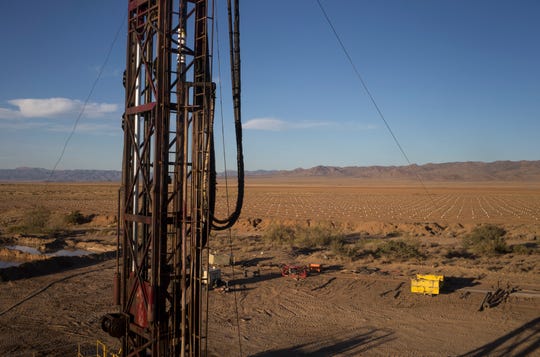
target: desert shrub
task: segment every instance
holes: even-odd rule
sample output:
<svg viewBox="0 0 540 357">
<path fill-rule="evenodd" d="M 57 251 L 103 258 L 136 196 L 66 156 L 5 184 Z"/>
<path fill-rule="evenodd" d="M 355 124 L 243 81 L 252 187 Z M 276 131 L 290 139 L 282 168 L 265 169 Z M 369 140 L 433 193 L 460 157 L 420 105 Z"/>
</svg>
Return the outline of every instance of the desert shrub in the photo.
<svg viewBox="0 0 540 357">
<path fill-rule="evenodd" d="M 293 228 L 283 225 L 274 224 L 269 227 L 265 232 L 263 236 L 264 240 L 269 243 L 274 244 L 285 244 L 287 243 L 291 244 L 293 242 L 295 233 Z"/>
<path fill-rule="evenodd" d="M 342 237 L 340 235 L 336 235 L 330 228 L 318 227 L 304 227 L 298 226 L 295 228 L 294 241 L 295 245 L 297 245 L 303 248 L 323 248 L 328 247 L 335 241 L 342 241 Z"/>
<path fill-rule="evenodd" d="M 343 246 L 345 245 L 344 237 L 340 232 L 336 232 L 329 228 L 317 226 L 311 227 L 293 226 L 293 227 L 282 225 L 272 225 L 265 231 L 264 238 L 268 243 L 294 246 L 303 249 L 330 249 L 334 251 L 341 251 Z"/>
<path fill-rule="evenodd" d="M 389 232 L 386 236 L 388 238 L 393 238 L 398 237 L 402 235 L 401 232 L 395 231 L 391 231 L 393 232 Z"/>
<path fill-rule="evenodd" d="M 365 244 L 363 241 L 359 241 L 352 243 L 346 243 L 342 241 L 335 240 L 331 246 L 331 250 L 338 256 L 347 257 L 353 260 L 355 260 L 363 256 L 371 255 L 373 252 L 370 250 L 365 249 Z"/>
<path fill-rule="evenodd" d="M 347 244 L 344 239 L 340 239 L 338 236 L 329 242 L 328 248 L 331 252 L 337 256 L 354 258 L 358 255 L 358 250 L 355 244 Z"/>
<path fill-rule="evenodd" d="M 379 245 L 374 254 L 379 257 L 383 256 L 389 258 L 404 260 L 411 259 L 420 259 L 424 257 L 423 255 L 415 245 L 406 242 L 401 240 L 388 240 Z"/>
<path fill-rule="evenodd" d="M 462 248 L 458 248 L 460 249 L 452 249 L 448 250 L 444 256 L 444 257 L 449 259 L 456 258 L 460 258 L 471 259 L 475 258 L 475 255 Z"/>
<path fill-rule="evenodd" d="M 16 233 L 32 233 L 36 234 L 49 233 L 49 224 L 51 216 L 50 210 L 42 206 L 38 206 L 30 211 L 25 213 L 23 217 L 20 225 L 10 227 L 9 232 Z"/>
<path fill-rule="evenodd" d="M 46 228 L 48 223 L 51 216 L 50 210 L 42 206 L 40 206 L 27 213 L 24 219 L 26 228 L 30 230 L 41 231 Z"/>
<path fill-rule="evenodd" d="M 21 228 L 26 232 L 31 233 L 46 233 L 47 229 L 51 216 L 50 210 L 42 206 L 39 206 L 30 211 L 26 213 L 23 219 L 23 224 Z"/>
<path fill-rule="evenodd" d="M 78 210 L 70 212 L 68 215 L 66 215 L 64 219 L 65 223 L 73 225 L 79 225 L 87 222 L 87 218 Z"/>
<path fill-rule="evenodd" d="M 510 249 L 512 253 L 522 255 L 528 255 L 533 254 L 537 252 L 537 248 L 535 244 L 530 244 L 524 243 L 526 244 L 519 244 L 513 245 Z"/>
<path fill-rule="evenodd" d="M 509 250 L 506 244 L 505 237 L 506 232 L 503 228 L 490 224 L 475 227 L 470 234 L 466 235 L 463 239 L 463 246 L 464 248 L 472 251 L 477 254 L 483 254 L 487 255 L 502 254 L 509 252 Z"/>
</svg>

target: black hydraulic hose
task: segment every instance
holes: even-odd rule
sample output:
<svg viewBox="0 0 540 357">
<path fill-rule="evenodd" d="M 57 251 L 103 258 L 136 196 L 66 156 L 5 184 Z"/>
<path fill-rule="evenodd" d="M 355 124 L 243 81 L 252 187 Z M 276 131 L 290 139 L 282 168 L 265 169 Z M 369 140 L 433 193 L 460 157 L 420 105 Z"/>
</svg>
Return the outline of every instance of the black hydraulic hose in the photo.
<svg viewBox="0 0 540 357">
<path fill-rule="evenodd" d="M 233 18 L 231 0 L 228 0 L 228 13 L 229 31 L 230 53 L 232 89 L 235 128 L 237 159 L 237 182 L 238 192 L 234 211 L 226 219 L 219 219 L 213 216 L 212 211 L 212 228 L 216 230 L 222 230 L 230 228 L 238 219 L 240 215 L 243 203 L 244 195 L 244 166 L 242 136 L 241 111 L 241 80 L 240 75 L 241 71 L 240 58 L 240 41 L 239 18 L 239 0 L 234 0 L 234 20 Z M 215 160 L 215 156 L 212 143 L 212 148 L 211 161 Z M 215 167 L 214 163 L 210 164 Z"/>
</svg>

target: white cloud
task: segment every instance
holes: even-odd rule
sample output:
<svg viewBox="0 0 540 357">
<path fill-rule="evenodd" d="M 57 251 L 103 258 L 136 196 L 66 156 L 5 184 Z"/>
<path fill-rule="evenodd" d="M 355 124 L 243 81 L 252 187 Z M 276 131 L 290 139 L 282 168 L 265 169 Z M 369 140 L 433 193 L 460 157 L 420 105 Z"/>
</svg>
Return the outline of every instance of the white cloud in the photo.
<svg viewBox="0 0 540 357">
<path fill-rule="evenodd" d="M 278 119 L 266 118 L 257 118 L 249 120 L 242 125 L 243 129 L 254 130 L 277 131 L 280 131 L 286 129 L 287 123 L 283 121 Z"/>
<path fill-rule="evenodd" d="M 68 113 L 71 113 L 75 111 L 77 102 L 66 98 L 51 98 L 47 99 L 18 99 L 10 100 L 9 103 L 19 108 L 19 111 L 23 117 L 29 118 L 42 117 L 47 117 L 56 116 Z"/>
<path fill-rule="evenodd" d="M 73 130 L 73 124 L 53 122 L 48 122 L 41 120 L 38 121 L 32 120 L 26 121 L 0 121 L 0 130 L 31 130 L 45 132 L 68 133 Z M 95 134 L 112 136 L 116 136 L 122 133 L 120 126 L 120 119 L 116 124 L 104 123 L 102 121 L 96 122 L 81 122 L 77 125 L 76 132 L 78 133 Z"/>
<path fill-rule="evenodd" d="M 0 106 L 0 119 L 16 119 L 20 117 L 21 117 L 21 113 L 15 110 L 5 108 L 1 108 Z"/>
<path fill-rule="evenodd" d="M 350 122 L 345 122 L 341 124 L 342 127 L 348 130 L 361 131 L 374 130 L 378 128 L 377 125 L 369 123 L 368 124 L 360 122 L 348 121 Z"/>
<path fill-rule="evenodd" d="M 296 129 L 303 129 L 319 127 L 328 126 L 330 125 L 330 123 L 324 122 L 306 121 L 298 122 L 289 122 L 278 119 L 272 118 L 257 118 L 246 121 L 243 125 L 243 129 L 250 130 L 276 131 L 280 131 Z"/>
<path fill-rule="evenodd" d="M 304 121 L 297 123 L 291 123 L 291 127 L 295 129 L 313 128 L 318 127 L 327 127 L 332 125 L 332 123 L 324 122 Z"/>
<path fill-rule="evenodd" d="M 23 121 L 0 121 L 0 129 L 19 130 L 43 129 L 47 127 L 47 123 L 43 122 L 44 121 L 39 122 Z"/>
<path fill-rule="evenodd" d="M 7 102 L 18 109 L 0 108 L 0 118 L 5 119 L 30 118 L 52 118 L 78 115 L 84 107 L 84 115 L 88 117 L 100 117 L 118 111 L 118 104 L 88 102 L 85 107 L 82 101 L 73 99 L 57 97 L 56 98 L 34 99 L 36 98 L 16 99 L 10 100 Z"/>
</svg>

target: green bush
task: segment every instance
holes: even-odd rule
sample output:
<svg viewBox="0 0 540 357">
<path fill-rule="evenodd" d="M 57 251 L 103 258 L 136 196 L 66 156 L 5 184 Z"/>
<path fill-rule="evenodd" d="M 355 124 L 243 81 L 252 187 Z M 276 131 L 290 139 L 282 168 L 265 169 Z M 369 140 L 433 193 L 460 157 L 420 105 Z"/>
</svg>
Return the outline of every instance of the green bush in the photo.
<svg viewBox="0 0 540 357">
<path fill-rule="evenodd" d="M 421 259 L 425 256 L 418 250 L 417 245 L 407 243 L 400 240 L 386 240 L 382 241 L 376 240 L 367 242 L 366 240 L 359 240 L 355 242 L 349 242 L 341 232 L 337 232 L 333 229 L 329 227 L 319 226 L 308 227 L 300 226 L 273 225 L 267 229 L 263 237 L 268 243 L 281 245 L 303 249 L 326 249 L 338 256 L 355 259 L 362 255 L 369 254 L 379 257 L 383 256 L 388 258 L 405 260 L 414 258 Z M 367 246 L 372 244 L 372 248 Z"/>
<path fill-rule="evenodd" d="M 20 225 L 10 227 L 9 230 L 11 232 L 20 233 L 37 234 L 50 233 L 49 224 L 51 216 L 50 210 L 42 206 L 39 206 L 26 213 L 23 217 Z"/>
<path fill-rule="evenodd" d="M 293 241 L 295 232 L 293 228 L 287 226 L 281 225 L 272 225 L 264 233 L 263 237 L 268 243 L 275 244 L 273 243 L 282 244 L 289 243 L 290 245 Z"/>
<path fill-rule="evenodd" d="M 522 255 L 529 255 L 533 254 L 537 252 L 537 249 L 535 245 L 521 244 L 516 244 L 518 245 L 513 245 L 510 249 L 512 253 Z"/>
<path fill-rule="evenodd" d="M 456 248 L 451 248 L 451 249 L 447 251 L 444 255 L 444 257 L 449 259 L 456 258 L 460 258 L 471 259 L 475 258 L 475 255 L 462 248 L 454 249 Z"/>
<path fill-rule="evenodd" d="M 85 216 L 78 210 L 70 212 L 68 215 L 66 215 L 64 219 L 66 223 L 73 225 L 79 225 L 85 223 L 86 223 L 87 220 Z"/>
<path fill-rule="evenodd" d="M 329 241 L 328 247 L 334 254 L 339 255 L 348 255 L 349 251 L 348 247 L 342 239 L 335 239 L 330 242 Z"/>
<path fill-rule="evenodd" d="M 389 240 L 379 245 L 374 254 L 379 257 L 384 256 L 390 258 L 403 260 L 412 259 L 414 258 L 419 259 L 424 258 L 424 256 L 418 249 L 415 245 L 407 243 L 401 240 Z"/>
<path fill-rule="evenodd" d="M 25 225 L 28 229 L 32 230 L 41 231 L 46 228 L 51 216 L 50 210 L 42 206 L 38 206 L 27 214 L 25 218 Z"/>
<path fill-rule="evenodd" d="M 339 251 L 345 243 L 343 235 L 339 232 L 335 232 L 330 228 L 318 226 L 311 227 L 293 226 L 293 227 L 282 225 L 273 225 L 267 229 L 264 235 L 264 239 L 269 243 L 287 245 L 305 249 L 329 249 Z"/>
<path fill-rule="evenodd" d="M 342 239 L 340 235 L 336 235 L 331 229 L 316 226 L 314 227 L 305 227 L 297 226 L 295 229 L 294 244 L 302 248 L 324 248 L 329 247 L 332 242 L 336 241 L 341 241 Z"/>
<path fill-rule="evenodd" d="M 509 251 L 505 238 L 506 231 L 503 228 L 490 224 L 475 227 L 472 232 L 463 238 L 463 247 L 477 254 L 491 255 L 508 253 Z"/>
</svg>

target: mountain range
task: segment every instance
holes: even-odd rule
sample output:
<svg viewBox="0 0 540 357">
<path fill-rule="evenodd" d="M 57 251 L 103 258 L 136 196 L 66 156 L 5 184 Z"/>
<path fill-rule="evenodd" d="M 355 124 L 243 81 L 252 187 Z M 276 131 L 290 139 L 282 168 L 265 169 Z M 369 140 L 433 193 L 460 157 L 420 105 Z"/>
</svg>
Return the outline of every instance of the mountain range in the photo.
<svg viewBox="0 0 540 357">
<path fill-rule="evenodd" d="M 246 172 L 246 177 L 264 177 L 269 178 L 276 177 L 285 178 L 289 177 L 350 178 L 370 180 L 416 180 L 420 178 L 427 181 L 453 181 L 457 182 L 478 181 L 509 181 L 540 182 L 540 161 L 498 161 L 489 163 L 481 162 L 459 162 L 401 166 L 369 166 L 365 167 L 353 166 L 344 167 L 328 166 L 318 166 L 307 169 L 299 168 L 292 170 L 259 170 Z M 42 181 L 65 182 L 113 182 L 121 180 L 121 172 L 113 170 L 58 170 L 52 173 L 50 169 L 21 167 L 14 169 L 0 169 L 0 181 Z M 235 176 L 236 172 L 228 172 L 229 176 Z M 224 176 L 223 172 L 219 176 Z"/>
<path fill-rule="evenodd" d="M 455 181 L 459 182 L 476 181 L 535 181 L 540 182 L 540 161 L 498 161 L 490 163 L 478 162 L 459 162 L 418 165 L 398 166 L 374 166 L 362 167 L 354 166 L 348 167 L 318 166 L 308 169 L 297 169 L 289 171 L 280 171 L 276 173 L 283 176 L 300 177 L 338 177 L 377 180 L 416 180 L 420 178 L 427 181 Z"/>
<path fill-rule="evenodd" d="M 0 169 L 0 181 L 41 181 L 64 182 L 94 182 L 121 181 L 121 171 L 109 170 L 57 170 L 53 172 L 50 170 L 42 168 L 19 167 L 15 169 Z"/>
</svg>

